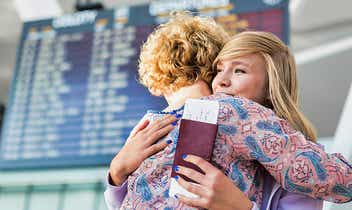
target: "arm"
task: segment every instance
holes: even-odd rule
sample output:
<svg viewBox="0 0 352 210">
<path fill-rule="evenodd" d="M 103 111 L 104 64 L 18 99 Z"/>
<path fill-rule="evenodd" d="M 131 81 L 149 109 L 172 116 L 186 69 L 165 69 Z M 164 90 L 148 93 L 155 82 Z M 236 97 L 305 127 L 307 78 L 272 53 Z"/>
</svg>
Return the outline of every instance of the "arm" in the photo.
<svg viewBox="0 0 352 210">
<path fill-rule="evenodd" d="M 110 164 L 110 170 L 111 180 L 113 184 L 119 186 L 126 180 L 128 176 L 136 170 L 144 160 L 165 148 L 165 147 L 172 142 L 166 142 L 164 141 L 156 143 L 156 141 L 170 132 L 174 127 L 171 123 L 175 122 L 176 118 L 174 115 L 170 115 L 155 121 L 151 123 L 147 120 L 141 122 L 133 131 L 122 148 L 113 159 Z"/>
<path fill-rule="evenodd" d="M 143 120 L 134 128 L 122 149 L 118 153 L 111 162 L 109 172 L 106 179 L 106 189 L 104 193 L 105 201 L 109 209 L 110 210 L 118 209 L 121 205 L 127 193 L 127 177 L 136 170 L 145 159 L 165 148 L 170 142 L 162 142 L 154 143 L 168 133 L 174 128 L 174 125 L 170 125 L 176 120 L 176 117 L 170 115 L 155 121 L 151 123 L 147 120 Z"/>
<path fill-rule="evenodd" d="M 303 193 L 313 198 L 326 200 L 339 203 L 347 202 L 352 199 L 352 168 L 344 158 L 335 154 L 327 154 L 322 147 L 315 143 L 308 141 L 303 134 L 292 129 L 287 122 L 277 117 L 274 113 L 263 107 L 246 99 L 236 98 L 231 101 L 224 101 L 223 106 L 227 109 L 232 110 L 225 117 L 229 118 L 234 126 L 236 132 L 230 134 L 226 133 L 226 137 L 232 145 L 235 157 L 245 159 L 259 161 L 283 188 L 291 192 Z M 219 127 L 220 131 L 227 128 Z"/>
<path fill-rule="evenodd" d="M 258 210 L 260 209 L 255 202 L 251 202 L 246 196 L 237 186 L 233 184 L 231 179 L 225 176 L 220 170 L 213 166 L 205 160 L 199 157 L 192 155 L 186 155 L 185 161 L 195 164 L 201 168 L 206 174 L 202 174 L 190 168 L 179 166 L 175 169 L 178 174 L 182 174 L 200 183 L 196 185 L 186 181 L 179 176 L 177 179 L 181 186 L 182 186 L 187 190 L 199 196 L 198 198 L 189 198 L 178 194 L 178 199 L 187 205 L 199 208 L 228 210 Z M 264 189 L 264 192 L 270 193 L 268 205 L 270 205 L 269 210 L 294 210 L 298 209 L 303 210 L 321 210 L 324 202 L 321 200 L 313 199 L 304 195 L 285 191 L 276 184 L 275 188 L 271 184 L 269 188 Z M 267 206 L 262 206 L 262 210 L 267 209 Z M 265 181 L 269 181 L 267 178 Z"/>
</svg>

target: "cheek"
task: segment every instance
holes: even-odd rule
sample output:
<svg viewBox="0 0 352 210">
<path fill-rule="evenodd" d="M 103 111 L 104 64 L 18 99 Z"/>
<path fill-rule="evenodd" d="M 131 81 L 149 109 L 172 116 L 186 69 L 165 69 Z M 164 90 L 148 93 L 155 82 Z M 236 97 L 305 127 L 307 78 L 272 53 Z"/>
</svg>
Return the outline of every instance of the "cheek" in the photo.
<svg viewBox="0 0 352 210">
<path fill-rule="evenodd" d="M 265 101 L 266 93 L 266 82 L 262 80 L 257 80 L 254 84 L 252 92 L 254 97 L 256 98 L 256 102 L 261 103 L 261 104 Z"/>
<path fill-rule="evenodd" d="M 233 88 L 237 93 L 239 95 L 255 101 L 258 102 L 258 101 L 261 97 L 263 91 L 262 90 L 262 84 L 256 80 L 255 80 L 252 78 L 242 78 L 236 81 L 237 86 L 233 87 Z"/>
<path fill-rule="evenodd" d="M 240 94 L 248 94 L 246 93 L 251 92 L 252 87 L 253 89 L 253 84 L 251 80 L 247 78 L 240 78 L 232 82 L 233 86 L 233 89 L 237 90 L 239 93 Z"/>
</svg>

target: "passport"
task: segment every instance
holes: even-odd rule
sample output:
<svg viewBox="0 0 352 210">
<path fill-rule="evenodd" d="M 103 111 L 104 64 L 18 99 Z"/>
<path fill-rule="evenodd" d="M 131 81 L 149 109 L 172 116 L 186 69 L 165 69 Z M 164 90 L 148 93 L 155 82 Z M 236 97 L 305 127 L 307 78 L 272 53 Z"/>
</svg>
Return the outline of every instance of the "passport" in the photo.
<svg viewBox="0 0 352 210">
<path fill-rule="evenodd" d="M 213 149 L 214 142 L 216 138 L 217 130 L 217 125 L 215 124 L 201 122 L 184 119 L 181 119 L 179 131 L 179 137 L 177 143 L 174 159 L 173 166 L 179 165 L 194 169 L 199 172 L 204 174 L 202 170 L 197 166 L 191 163 L 187 162 L 182 159 L 182 154 L 190 154 L 198 156 L 210 162 Z M 182 175 L 179 175 L 187 181 L 194 181 Z M 173 170 L 170 177 L 174 177 L 177 173 Z"/>
<path fill-rule="evenodd" d="M 198 156 L 209 162 L 211 159 L 213 148 L 217 133 L 217 120 L 219 109 L 219 105 L 217 101 L 198 100 L 194 99 L 190 99 L 186 101 L 183 115 L 181 121 L 180 120 L 179 134 L 174 157 L 173 166 L 179 165 L 191 168 L 201 173 L 205 174 L 199 167 L 182 159 L 182 154 L 190 154 Z M 174 178 L 177 174 L 187 181 L 194 183 L 196 182 L 172 170 L 171 175 L 171 180 L 169 193 L 170 197 L 174 197 L 177 194 L 181 194 L 191 198 L 197 196 L 185 190 L 181 185 L 180 186 Z"/>
</svg>

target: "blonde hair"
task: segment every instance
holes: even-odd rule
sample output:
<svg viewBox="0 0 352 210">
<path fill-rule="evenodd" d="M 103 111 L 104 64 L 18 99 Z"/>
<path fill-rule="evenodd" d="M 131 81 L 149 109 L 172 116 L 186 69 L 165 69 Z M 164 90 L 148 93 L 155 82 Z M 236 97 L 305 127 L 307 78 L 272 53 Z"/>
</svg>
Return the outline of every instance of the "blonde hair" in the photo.
<svg viewBox="0 0 352 210">
<path fill-rule="evenodd" d="M 217 72 L 212 69 L 212 63 L 228 39 L 229 37 L 225 30 L 212 19 L 204 17 L 194 17 L 185 12 L 173 14 L 170 20 L 166 23 L 161 25 L 150 35 L 142 47 L 139 62 L 139 81 L 148 88 L 151 93 L 155 95 L 161 95 L 167 91 L 176 91 L 180 88 L 192 84 L 198 80 L 204 80 L 210 87 L 212 80 Z"/>
<path fill-rule="evenodd" d="M 288 47 L 277 37 L 271 33 L 263 32 L 253 32 L 243 32 L 236 35 L 228 42 L 225 45 L 214 62 L 213 67 L 215 69 L 218 62 L 225 59 L 230 59 L 255 53 L 261 55 L 265 62 L 268 76 L 268 93 L 271 105 L 275 113 L 280 117 L 289 121 L 289 122 L 295 129 L 301 131 L 310 141 L 316 141 L 317 136 L 315 130 L 312 125 L 299 109 L 298 92 L 298 85 L 296 71 L 296 66 L 294 58 Z"/>
</svg>

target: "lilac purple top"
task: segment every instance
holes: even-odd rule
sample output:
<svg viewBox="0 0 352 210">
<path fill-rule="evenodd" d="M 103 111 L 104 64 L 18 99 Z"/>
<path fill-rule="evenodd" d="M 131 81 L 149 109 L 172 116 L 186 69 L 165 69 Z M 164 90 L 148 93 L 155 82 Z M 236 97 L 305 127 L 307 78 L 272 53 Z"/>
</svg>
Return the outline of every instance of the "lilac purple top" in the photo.
<svg viewBox="0 0 352 210">
<path fill-rule="evenodd" d="M 211 163 L 223 172 L 226 176 L 230 178 L 237 187 L 246 194 L 248 198 L 259 206 L 266 202 L 264 195 L 266 171 L 288 192 L 297 193 L 316 199 L 323 199 L 328 201 L 340 203 L 350 201 L 352 197 L 352 167 L 343 157 L 337 154 L 327 154 L 320 145 L 307 141 L 303 134 L 291 128 L 288 122 L 277 117 L 273 111 L 245 98 L 235 97 L 222 94 L 216 94 L 202 99 L 217 100 L 220 105 L 218 121 L 218 131 L 214 146 Z M 148 158 L 128 177 L 127 186 L 127 192 L 121 204 L 121 209 L 192 209 L 176 199 L 168 198 L 168 192 L 174 154 L 178 137 L 178 128 L 159 141 L 165 141 L 171 139 L 174 143 L 169 145 L 166 149 Z M 145 117 L 151 121 L 170 113 L 160 112 L 148 112 Z M 182 108 L 175 112 L 182 114 Z"/>
</svg>

